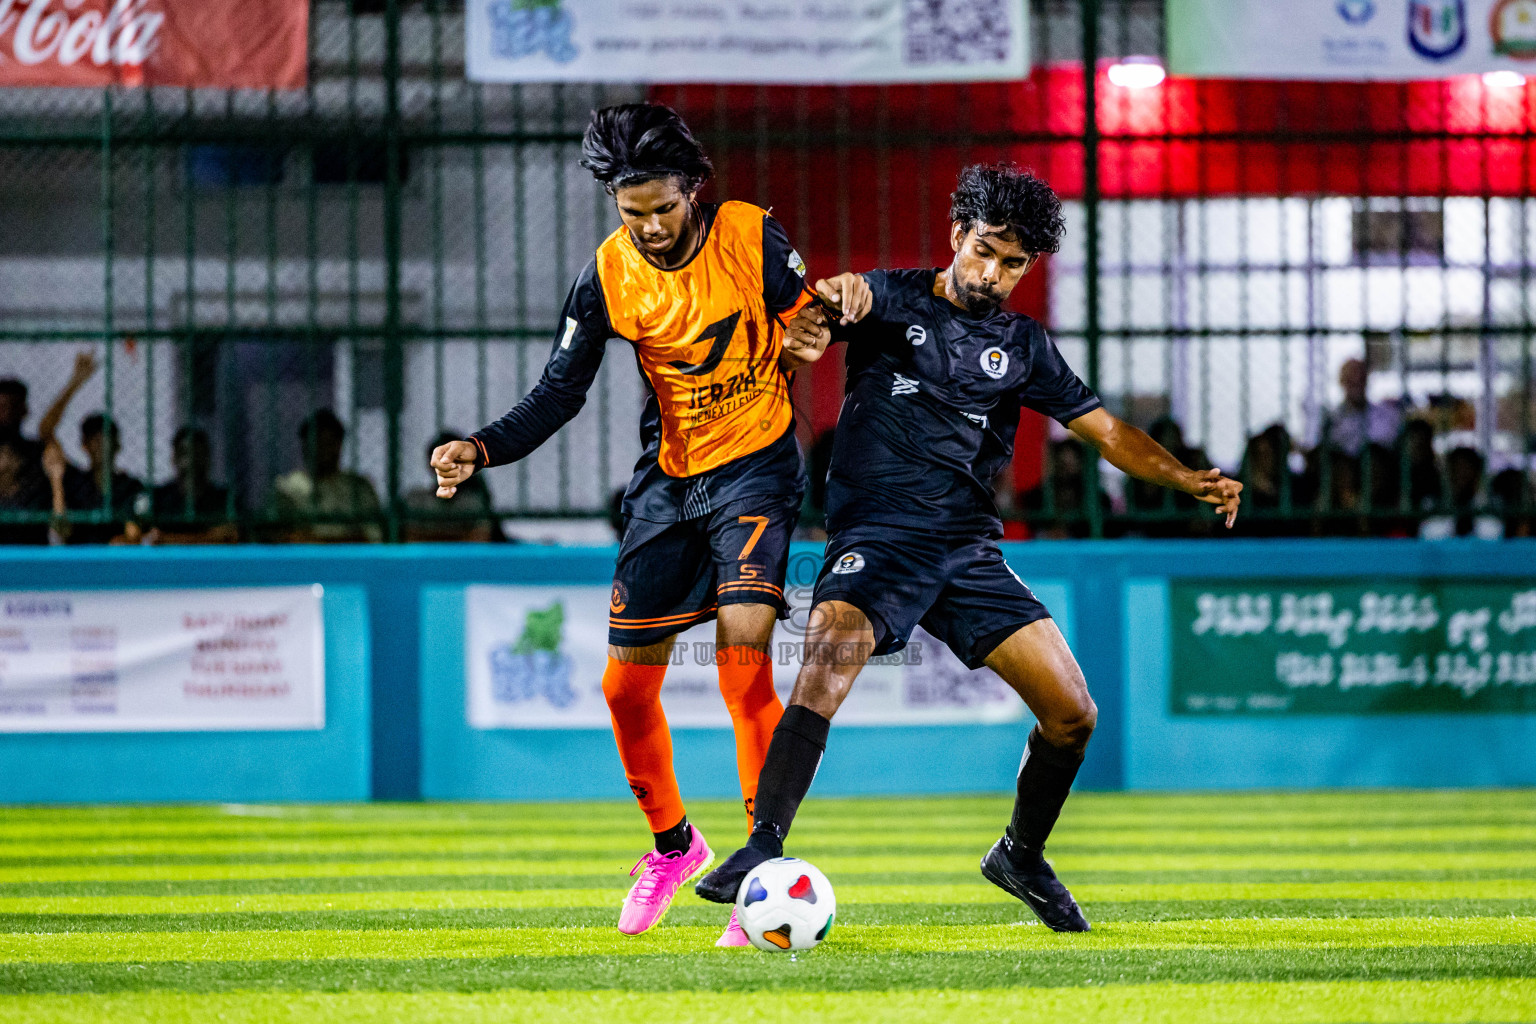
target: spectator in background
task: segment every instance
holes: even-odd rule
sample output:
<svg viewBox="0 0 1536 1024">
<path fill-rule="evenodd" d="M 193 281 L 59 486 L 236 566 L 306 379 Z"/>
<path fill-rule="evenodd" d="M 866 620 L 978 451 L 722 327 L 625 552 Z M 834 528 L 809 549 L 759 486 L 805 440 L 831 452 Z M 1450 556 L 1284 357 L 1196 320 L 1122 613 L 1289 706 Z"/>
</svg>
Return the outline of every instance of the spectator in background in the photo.
<svg viewBox="0 0 1536 1024">
<path fill-rule="evenodd" d="M 116 468 L 116 460 L 120 450 L 120 433 L 116 422 L 109 420 L 104 413 L 94 413 L 81 421 L 80 443 L 88 458 L 88 467 L 83 470 L 70 465 L 65 469 L 64 484 L 67 503 L 71 512 L 90 513 L 109 512 L 108 522 L 94 523 L 74 522 L 64 531 L 68 542 L 77 544 L 108 543 L 122 533 L 123 527 L 141 509 L 138 500 L 145 488 L 138 479 Z"/>
<path fill-rule="evenodd" d="M 50 485 L 41 465 L 33 456 L 33 446 L 20 437 L 19 431 L 0 438 L 0 518 L 9 514 L 46 512 L 50 510 Z M 27 523 L 0 522 L 0 544 L 47 544 L 49 540 L 49 525 L 45 522 Z M 6 382 L 0 382 L 2 388 Z"/>
<path fill-rule="evenodd" d="M 380 542 L 383 536 L 380 523 L 381 505 L 372 483 L 362 475 L 341 468 L 346 428 L 331 410 L 321 408 L 304 420 L 299 429 L 306 465 L 274 481 L 273 513 L 285 523 L 275 539 L 288 542 Z"/>
<path fill-rule="evenodd" d="M 28 462 L 35 453 L 31 447 L 36 443 L 27 441 L 22 435 L 22 428 L 28 413 L 28 389 L 26 383 L 14 378 L 0 379 L 0 444 L 7 444 L 6 458 L 21 457 Z"/>
<path fill-rule="evenodd" d="M 1211 532 L 1205 516 L 1191 516 L 1191 512 L 1199 507 L 1199 501 L 1187 495 L 1130 478 L 1125 489 L 1126 508 L 1130 517 L 1125 534 L 1150 538 L 1173 538 L 1189 536 L 1208 536 Z M 1147 429 L 1147 433 L 1183 464 L 1193 469 L 1204 470 L 1212 467 L 1206 452 L 1187 444 L 1180 424 L 1170 416 L 1163 416 L 1154 421 Z M 1160 513 L 1166 518 L 1159 519 L 1148 516 Z"/>
<path fill-rule="evenodd" d="M 443 499 L 436 496 L 435 473 L 432 485 L 411 490 L 404 499 L 409 519 L 405 526 L 405 539 L 412 541 L 428 541 L 449 542 L 505 540 L 493 515 L 494 504 L 483 474 L 476 474 L 458 486 L 453 498 Z M 428 444 L 426 461 L 430 464 L 432 454 L 439 446 L 463 439 L 467 434 L 445 429 Z"/>
<path fill-rule="evenodd" d="M 174 479 L 154 488 L 149 503 L 154 522 L 153 528 L 142 534 L 136 524 L 130 524 L 122 540 L 129 543 L 190 544 L 235 543 L 240 539 L 238 522 L 239 511 L 232 501 L 230 490 L 211 481 L 212 449 L 209 435 L 202 428 L 183 426 L 173 436 Z"/>
<path fill-rule="evenodd" d="M 1341 366 L 1338 379 L 1344 394 L 1343 402 L 1326 416 L 1322 426 L 1321 444 L 1335 446 L 1351 458 L 1359 456 L 1368 443 L 1390 447 L 1396 445 L 1403 420 L 1401 409 L 1394 403 L 1369 402 L 1367 395 L 1370 370 L 1363 359 L 1349 359 Z"/>
<path fill-rule="evenodd" d="M 79 390 L 93 375 L 97 367 L 94 355 L 89 349 L 76 354 L 72 375 L 39 422 L 39 435 L 37 440 L 26 439 L 22 432 L 24 423 L 29 411 L 29 389 L 25 383 L 15 378 L 0 379 L 0 441 L 9 440 L 19 442 L 21 449 L 41 472 L 40 458 L 44 447 L 55 439 L 56 430 L 68 406 Z"/>
<path fill-rule="evenodd" d="M 1265 518 L 1263 511 L 1274 513 L 1289 508 L 1293 510 L 1304 507 L 1304 489 L 1288 465 L 1293 441 L 1284 425 L 1276 422 L 1248 440 L 1243 457 L 1239 476 L 1244 484 L 1244 494 L 1250 496 L 1255 510 L 1261 513 L 1250 518 L 1243 533 L 1257 537 L 1295 536 L 1298 532 L 1294 522 L 1276 518 Z"/>
<path fill-rule="evenodd" d="M 1088 489 L 1084 446 L 1074 438 L 1051 442 L 1048 451 L 1049 462 L 1043 483 L 1019 497 L 1019 504 L 1038 539 L 1069 539 L 1090 537 Z M 1107 518 L 1110 512 L 1109 497 L 1100 490 L 1098 497 L 1102 514 Z"/>
<path fill-rule="evenodd" d="M 1491 503 L 1503 516 L 1504 536 L 1510 538 L 1536 536 L 1536 506 L 1529 477 L 1520 468 L 1508 468 L 1495 475 L 1489 483 Z"/>
<path fill-rule="evenodd" d="M 1480 512 L 1485 462 L 1482 454 L 1473 448 L 1464 446 L 1453 449 L 1446 457 L 1446 461 L 1450 514 L 1433 516 L 1424 520 L 1418 535 L 1424 539 L 1446 539 L 1452 537 L 1474 537 L 1487 540 L 1495 540 L 1503 537 L 1504 523 L 1496 516 Z"/>
<path fill-rule="evenodd" d="M 1440 461 L 1434 450 L 1434 426 L 1426 420 L 1416 418 L 1406 423 L 1401 440 L 1402 456 L 1406 461 L 1407 484 L 1410 509 L 1416 513 L 1430 512 L 1439 507 L 1443 500 L 1444 484 Z"/>
</svg>

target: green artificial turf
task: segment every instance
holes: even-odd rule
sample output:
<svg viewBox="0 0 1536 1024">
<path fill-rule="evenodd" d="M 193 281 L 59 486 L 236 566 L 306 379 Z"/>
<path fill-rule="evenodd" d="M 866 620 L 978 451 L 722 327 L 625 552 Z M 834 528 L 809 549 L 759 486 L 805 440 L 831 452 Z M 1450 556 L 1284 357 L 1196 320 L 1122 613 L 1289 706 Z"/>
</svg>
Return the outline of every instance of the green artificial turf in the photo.
<svg viewBox="0 0 1536 1024">
<path fill-rule="evenodd" d="M 1007 820 L 1008 800 L 992 797 L 809 801 L 796 825 L 790 852 L 816 862 L 837 886 L 839 924 L 822 948 L 796 957 L 713 947 L 727 913 L 685 891 L 662 927 L 634 939 L 616 932 L 617 907 L 648 834 L 631 805 L 437 805 L 13 808 L 0 817 L 0 1022 L 355 1021 L 789 1021 L 1124 1021 L 1347 1022 L 1536 1021 L 1536 793 L 1484 792 L 1074 796 L 1048 852 L 1096 927 L 1089 935 L 1056 935 L 980 877 L 975 865 Z M 736 805 L 693 805 L 689 811 L 721 855 L 733 849 L 744 827 Z"/>
</svg>

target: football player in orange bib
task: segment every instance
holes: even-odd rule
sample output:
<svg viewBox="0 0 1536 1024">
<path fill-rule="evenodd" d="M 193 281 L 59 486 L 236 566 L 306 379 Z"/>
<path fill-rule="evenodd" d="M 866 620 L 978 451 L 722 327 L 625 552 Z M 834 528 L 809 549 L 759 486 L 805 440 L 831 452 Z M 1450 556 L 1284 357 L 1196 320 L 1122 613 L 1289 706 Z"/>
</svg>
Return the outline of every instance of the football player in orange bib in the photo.
<svg viewBox="0 0 1536 1024">
<path fill-rule="evenodd" d="M 477 470 L 513 463 L 534 451 L 580 411 L 611 337 L 630 341 L 649 390 L 640 423 L 644 450 L 623 499 L 625 525 L 611 591 L 608 662 L 602 683 L 625 773 L 656 841 L 631 873 L 641 874 L 625 899 L 618 928 L 637 935 L 661 920 L 680 885 L 705 872 L 714 857 L 701 832 L 688 821 L 673 770 L 671 738 L 659 694 L 676 633 L 715 618 L 719 682 L 734 724 L 739 777 L 749 820 L 761 765 L 783 708 L 774 691 L 768 647 L 775 621 L 787 611 L 783 592 L 789 543 L 801 503 L 803 476 L 787 376 L 799 364 L 794 351 L 824 345 L 829 330 L 804 281 L 806 268 L 777 221 L 761 208 L 743 202 L 700 203 L 694 197 L 713 169 L 681 117 L 666 106 L 628 103 L 595 112 L 584 138 L 582 163 L 613 196 L 623 225 L 603 242 L 570 291 L 551 356 L 539 383 L 513 410 L 466 439 L 442 445 L 431 456 L 443 498 Z M 720 945 L 747 944 L 733 911 Z"/>
</svg>

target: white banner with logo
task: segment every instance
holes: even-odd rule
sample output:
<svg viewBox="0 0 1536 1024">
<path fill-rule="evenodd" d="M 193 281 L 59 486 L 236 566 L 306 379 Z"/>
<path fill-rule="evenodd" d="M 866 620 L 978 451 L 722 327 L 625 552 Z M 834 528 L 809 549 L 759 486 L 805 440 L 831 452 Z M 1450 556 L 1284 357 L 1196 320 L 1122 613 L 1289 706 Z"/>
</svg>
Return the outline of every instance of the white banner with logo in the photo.
<svg viewBox="0 0 1536 1024">
<path fill-rule="evenodd" d="M 1027 4 L 1022 0 L 862 0 L 858 2 L 796 0 L 467 0 L 467 73 L 470 80 L 491 82 L 546 81 L 775 83 L 802 84 L 1009 80 L 1027 76 L 1029 55 Z"/>
<path fill-rule="evenodd" d="M 609 588 L 602 586 L 475 586 L 465 589 L 467 718 L 472 728 L 610 728 L 610 717 L 600 684 L 606 661 Z M 838 714 L 839 725 L 881 725 L 995 723 L 1019 720 L 1027 713 L 1021 699 L 992 670 L 968 670 L 948 648 L 918 628 L 904 651 L 870 661 Z M 719 691 L 715 652 L 715 625 L 711 621 L 680 634 L 663 686 L 662 701 L 672 727 L 730 727 L 729 716 Z M 773 642 L 775 688 L 787 700 L 804 656 L 804 611 L 778 624 Z"/>
<path fill-rule="evenodd" d="M 1166 17 L 1169 66 L 1171 73 L 1199 77 L 1340 80 L 1420 80 L 1499 70 L 1536 71 L 1536 0 L 1211 0 L 1167 0 Z"/>
<path fill-rule="evenodd" d="M 324 728 L 324 657 L 321 588 L 317 586 L 225 589 L 0 592 L 0 732 L 95 732 L 305 730 Z"/>
</svg>

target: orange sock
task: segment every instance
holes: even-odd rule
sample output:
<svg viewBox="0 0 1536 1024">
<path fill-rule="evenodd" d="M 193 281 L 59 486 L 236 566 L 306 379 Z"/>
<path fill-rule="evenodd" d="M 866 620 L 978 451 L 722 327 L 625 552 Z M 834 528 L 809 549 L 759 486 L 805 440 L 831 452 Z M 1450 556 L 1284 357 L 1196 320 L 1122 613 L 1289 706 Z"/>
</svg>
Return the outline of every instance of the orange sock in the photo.
<svg viewBox="0 0 1536 1024">
<path fill-rule="evenodd" d="M 732 646 L 719 649 L 716 657 L 721 690 L 732 719 L 735 735 L 739 778 L 750 830 L 758 780 L 774 730 L 783 712 L 783 707 L 774 690 L 771 658 L 765 653 L 749 646 Z"/>
<path fill-rule="evenodd" d="M 686 815 L 673 768 L 671 737 L 660 699 L 660 691 L 667 666 L 624 663 L 610 657 L 602 681 L 603 691 L 609 707 L 617 746 L 629 785 L 649 823 L 652 832 L 662 832 L 678 824 Z"/>
</svg>

